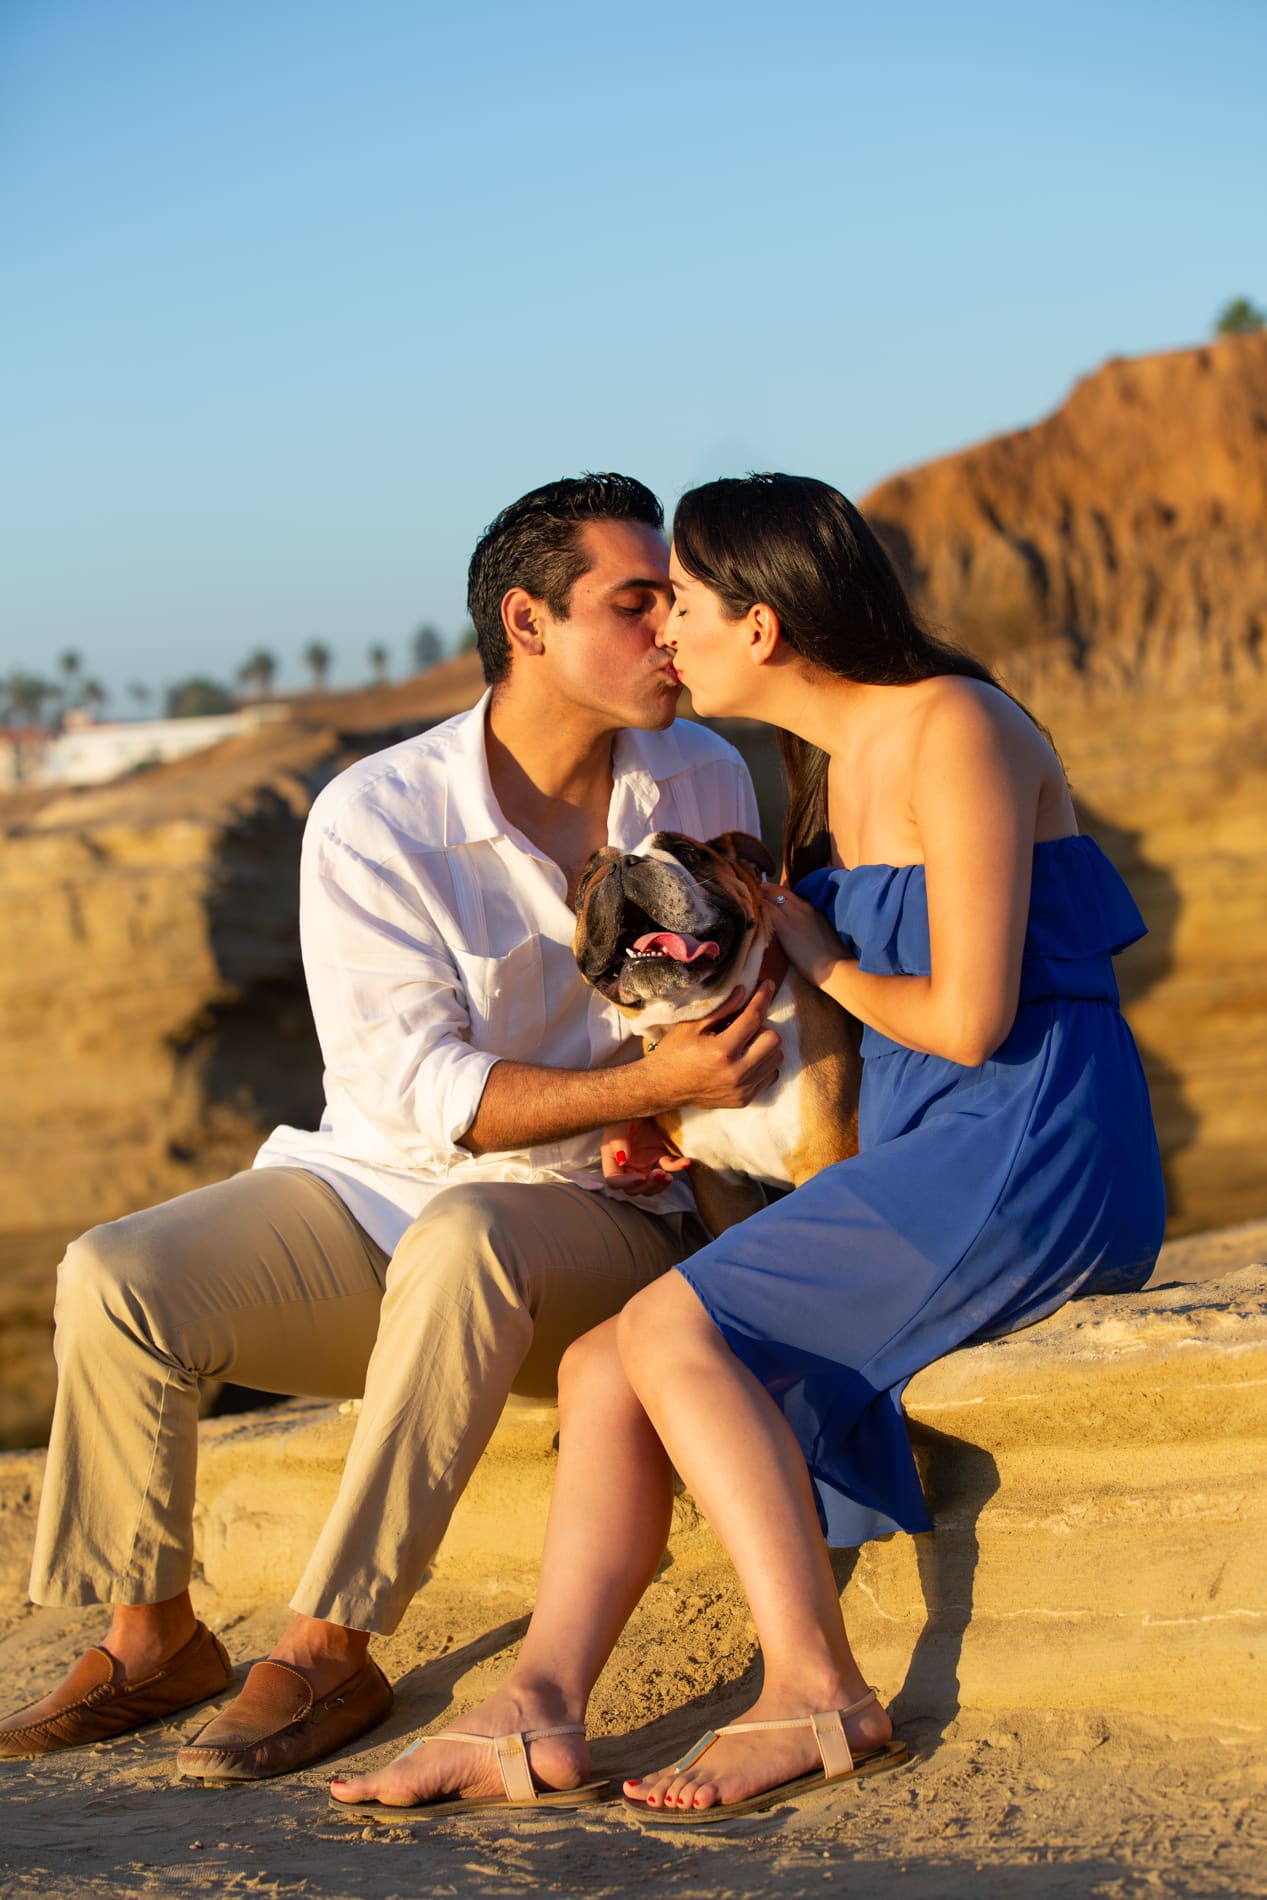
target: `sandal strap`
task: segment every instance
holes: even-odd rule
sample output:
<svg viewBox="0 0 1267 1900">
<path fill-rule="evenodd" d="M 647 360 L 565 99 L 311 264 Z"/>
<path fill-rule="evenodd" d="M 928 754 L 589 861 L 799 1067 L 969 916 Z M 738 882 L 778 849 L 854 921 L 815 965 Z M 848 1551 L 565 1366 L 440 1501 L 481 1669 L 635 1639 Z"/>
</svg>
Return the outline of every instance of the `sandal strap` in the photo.
<svg viewBox="0 0 1267 1900">
<path fill-rule="evenodd" d="M 813 1732 L 823 1764 L 826 1779 L 838 1778 L 852 1772 L 853 1758 L 844 1732 L 843 1721 L 879 1699 L 873 1686 L 861 1699 L 843 1709 L 814 1713 L 805 1717 L 730 1724 L 708 1732 L 673 1767 L 673 1772 L 681 1772 L 695 1764 L 721 1735 L 795 1729 L 809 1727 Z"/>
<path fill-rule="evenodd" d="M 507 1800 L 517 1804 L 534 1803 L 539 1799 L 539 1793 L 528 1762 L 527 1745 L 533 1740 L 555 1735 L 584 1733 L 584 1724 L 560 1725 L 533 1731 L 511 1732 L 497 1736 L 480 1735 L 452 1729 L 438 1735 L 421 1737 L 413 1746 L 454 1741 L 481 1745 L 493 1750 Z"/>
<path fill-rule="evenodd" d="M 414 1745 L 456 1741 L 476 1743 L 491 1746 L 500 1738 L 450 1729 L 439 1734 L 420 1737 Z M 576 1723 L 520 1732 L 523 1740 L 529 1741 L 562 1734 L 582 1734 L 586 1731 L 583 1723 Z"/>
</svg>

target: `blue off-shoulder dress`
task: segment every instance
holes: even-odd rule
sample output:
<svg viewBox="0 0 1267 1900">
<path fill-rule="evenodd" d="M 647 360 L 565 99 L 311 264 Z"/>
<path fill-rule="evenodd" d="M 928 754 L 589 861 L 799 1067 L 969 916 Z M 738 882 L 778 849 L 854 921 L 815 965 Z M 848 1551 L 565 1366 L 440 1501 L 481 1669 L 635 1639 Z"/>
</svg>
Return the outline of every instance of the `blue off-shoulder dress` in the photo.
<svg viewBox="0 0 1267 1900">
<path fill-rule="evenodd" d="M 727 1232 L 678 1267 L 729 1344 L 780 1405 L 807 1459 L 828 1541 L 846 1547 L 899 1528 L 916 1533 L 931 1527 L 901 1411 L 901 1393 L 913 1373 L 962 1345 L 1025 1327 L 1079 1294 L 1135 1290 L 1149 1277 L 1161 1243 L 1165 1215 L 1161 1168 L 1145 1077 L 1120 1005 L 1111 958 L 1146 931 L 1123 880 L 1091 838 L 1080 834 L 1036 845 L 1017 1017 L 1008 1037 L 989 1060 L 974 1069 L 910 1049 L 869 1028 L 864 1030 L 859 1152 Z M 924 868 L 873 865 L 810 874 L 797 889 L 828 917 L 863 971 L 888 974 L 931 973 Z"/>
</svg>

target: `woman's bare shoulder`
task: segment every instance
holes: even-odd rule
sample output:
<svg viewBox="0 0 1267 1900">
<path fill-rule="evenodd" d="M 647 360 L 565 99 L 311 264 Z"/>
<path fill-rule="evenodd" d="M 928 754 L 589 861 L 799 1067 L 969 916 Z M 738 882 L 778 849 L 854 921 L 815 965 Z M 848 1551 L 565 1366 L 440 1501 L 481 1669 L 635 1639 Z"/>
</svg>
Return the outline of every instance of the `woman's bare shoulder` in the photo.
<svg viewBox="0 0 1267 1900">
<path fill-rule="evenodd" d="M 1050 742 L 1025 709 L 1001 688 L 989 682 L 959 675 L 940 675 L 920 683 L 918 700 L 912 706 L 920 740 L 939 745 L 960 743 L 971 746 L 992 741 L 1008 750 L 1017 748 L 1037 758 L 1052 755 Z"/>
<path fill-rule="evenodd" d="M 1047 734 L 1018 702 L 990 683 L 967 678 L 944 676 L 931 681 L 915 724 L 911 752 L 912 803 L 926 812 L 928 799 L 942 801 L 951 787 L 961 796 L 986 804 L 1004 788 L 1026 808 L 1033 808 L 1035 838 L 1059 837 L 1077 831 L 1077 820 L 1063 766 Z"/>
</svg>

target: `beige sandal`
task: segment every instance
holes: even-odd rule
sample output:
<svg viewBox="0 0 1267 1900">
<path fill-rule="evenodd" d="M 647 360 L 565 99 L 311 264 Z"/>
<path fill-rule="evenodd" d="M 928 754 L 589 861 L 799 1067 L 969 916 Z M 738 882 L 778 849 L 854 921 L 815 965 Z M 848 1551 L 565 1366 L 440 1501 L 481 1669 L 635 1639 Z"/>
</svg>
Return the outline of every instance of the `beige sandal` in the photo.
<svg viewBox="0 0 1267 1900">
<path fill-rule="evenodd" d="M 777 1784 L 757 1794 L 733 1803 L 717 1803 L 701 1809 L 651 1808 L 646 1802 L 623 1796 L 624 1806 L 646 1824 L 677 1826 L 703 1825 L 766 1809 L 781 1801 L 850 1778 L 873 1774 L 902 1765 L 910 1759 L 909 1746 L 895 1738 L 882 1747 L 854 1757 L 845 1736 L 843 1721 L 879 1699 L 873 1687 L 863 1698 L 843 1710 L 833 1710 L 793 1719 L 732 1724 L 706 1734 L 672 1767 L 671 1772 L 685 1772 L 723 1735 L 811 1727 L 823 1762 L 822 1769 Z"/>
<path fill-rule="evenodd" d="M 438 1735 L 420 1737 L 396 1759 L 401 1759 L 429 1743 L 463 1742 L 493 1749 L 501 1777 L 505 1795 L 468 1798 L 448 1797 L 406 1804 L 388 1804 L 373 1800 L 347 1803 L 330 1796 L 333 1809 L 353 1814 L 368 1813 L 382 1819 L 423 1809 L 429 1813 L 452 1813 L 511 1808 L 566 1808 L 592 1805 L 609 1797 L 612 1783 L 608 1779 L 586 1782 L 573 1789 L 540 1789 L 534 1781 L 528 1761 L 528 1744 L 547 1736 L 584 1733 L 584 1724 L 571 1724 L 533 1731 L 513 1732 L 493 1737 L 450 1729 Z"/>
</svg>

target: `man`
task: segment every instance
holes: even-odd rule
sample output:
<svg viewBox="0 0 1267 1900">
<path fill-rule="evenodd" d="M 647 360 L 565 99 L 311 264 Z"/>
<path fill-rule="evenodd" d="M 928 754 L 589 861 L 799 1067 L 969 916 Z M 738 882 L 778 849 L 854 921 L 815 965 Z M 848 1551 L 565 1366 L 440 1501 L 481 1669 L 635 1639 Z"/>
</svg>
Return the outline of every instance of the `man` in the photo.
<svg viewBox="0 0 1267 1900">
<path fill-rule="evenodd" d="M 113 1605 L 108 1633 L 45 1699 L 0 1722 L 0 1754 L 36 1755 L 120 1733 L 215 1695 L 229 1683 L 230 1660 L 189 1602 L 199 1379 L 319 1396 L 365 1395 L 336 1502 L 293 1599 L 294 1622 L 239 1695 L 178 1754 L 182 1774 L 242 1781 L 298 1769 L 345 1745 L 386 1716 L 393 1692 L 368 1653 L 369 1636 L 397 1626 L 511 1389 L 549 1393 L 563 1348 L 683 1256 L 692 1240 L 689 1194 L 674 1182 L 645 1207 L 604 1193 L 594 1130 L 683 1103 L 746 1103 L 773 1079 L 779 1054 L 760 990 L 720 1034 L 692 1024 L 665 1036 L 652 1061 L 623 1061 L 621 1019 L 582 984 L 572 959 L 570 898 L 588 855 L 605 842 L 628 849 L 657 827 L 704 835 L 756 825 L 752 788 L 737 754 L 703 728 L 673 722 L 679 684 L 655 637 L 668 616 L 667 558 L 656 497 L 628 477 L 601 475 L 554 483 L 511 504 L 484 533 L 470 564 L 469 602 L 489 691 L 473 711 L 350 768 L 317 798 L 306 829 L 301 870 L 301 933 L 306 976 L 326 1065 L 326 1106 L 319 1131 L 275 1130 L 250 1172 L 92 1231 L 67 1251 L 57 1294 L 58 1393 L 30 1589 L 37 1603 Z"/>
</svg>

